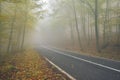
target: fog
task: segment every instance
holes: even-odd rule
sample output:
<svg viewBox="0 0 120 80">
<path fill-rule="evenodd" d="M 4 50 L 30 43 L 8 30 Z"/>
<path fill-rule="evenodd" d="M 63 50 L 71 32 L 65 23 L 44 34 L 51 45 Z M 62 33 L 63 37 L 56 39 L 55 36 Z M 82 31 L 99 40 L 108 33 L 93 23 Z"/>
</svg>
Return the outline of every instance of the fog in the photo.
<svg viewBox="0 0 120 80">
<path fill-rule="evenodd" d="M 59 44 L 59 45 L 68 39 L 66 38 L 69 37 L 67 34 L 66 28 L 61 26 L 62 25 L 58 26 L 60 25 L 53 25 L 52 21 L 53 19 L 49 17 L 46 18 L 38 23 L 38 24 L 35 30 L 33 37 L 33 42 L 34 44 L 45 45 L 54 45 Z"/>
<path fill-rule="evenodd" d="M 107 47 L 112 47 L 112 48 L 117 45 L 119 45 L 120 40 L 119 37 L 119 31 L 117 26 L 118 24 L 117 20 L 119 19 L 114 16 L 118 16 L 117 12 L 114 14 L 111 13 L 114 11 L 110 10 L 108 11 L 109 15 L 109 17 L 106 11 L 106 10 L 109 6 L 106 5 L 108 4 L 104 1 L 99 5 L 98 6 L 98 12 L 95 14 L 100 14 L 96 16 L 94 13 L 95 9 L 93 5 L 91 4 L 95 4 L 94 2 L 90 1 L 89 0 L 90 5 L 84 3 L 77 0 L 75 1 L 69 0 L 69 1 L 51 0 L 53 1 L 45 1 L 46 3 L 43 9 L 46 9 L 46 11 L 43 16 L 44 18 L 39 20 L 39 21 L 36 26 L 35 31 L 33 31 L 32 38 L 32 43 L 36 45 L 46 45 L 65 48 L 70 48 L 85 49 L 96 50 L 103 49 Z M 116 3 L 118 2 L 113 0 L 111 1 L 115 4 L 110 4 L 112 9 L 113 8 L 117 10 L 118 5 Z M 109 22 L 106 21 L 109 20 Z M 110 27 L 108 26 L 109 24 L 110 26 Z M 115 17 L 114 19 L 112 18 Z M 97 20 L 97 24 L 96 22 Z"/>
</svg>

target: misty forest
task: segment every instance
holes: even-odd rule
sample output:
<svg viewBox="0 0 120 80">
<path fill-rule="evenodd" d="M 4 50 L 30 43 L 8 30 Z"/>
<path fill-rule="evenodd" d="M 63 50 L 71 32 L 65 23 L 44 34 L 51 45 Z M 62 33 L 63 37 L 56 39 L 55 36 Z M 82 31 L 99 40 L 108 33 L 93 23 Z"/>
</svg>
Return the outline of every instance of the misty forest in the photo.
<svg viewBox="0 0 120 80">
<path fill-rule="evenodd" d="M 120 22 L 120 0 L 0 0 L 0 80 L 120 80 Z"/>
</svg>

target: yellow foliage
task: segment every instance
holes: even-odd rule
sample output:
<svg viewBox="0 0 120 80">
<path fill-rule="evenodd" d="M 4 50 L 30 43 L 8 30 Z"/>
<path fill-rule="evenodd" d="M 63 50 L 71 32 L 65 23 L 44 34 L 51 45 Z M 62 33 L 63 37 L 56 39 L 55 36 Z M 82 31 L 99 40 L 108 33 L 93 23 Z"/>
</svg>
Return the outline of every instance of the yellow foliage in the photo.
<svg viewBox="0 0 120 80">
<path fill-rule="evenodd" d="M 9 16 L 5 15 L 0 15 L 0 21 L 2 22 L 3 21 L 7 21 L 9 18 Z"/>
</svg>

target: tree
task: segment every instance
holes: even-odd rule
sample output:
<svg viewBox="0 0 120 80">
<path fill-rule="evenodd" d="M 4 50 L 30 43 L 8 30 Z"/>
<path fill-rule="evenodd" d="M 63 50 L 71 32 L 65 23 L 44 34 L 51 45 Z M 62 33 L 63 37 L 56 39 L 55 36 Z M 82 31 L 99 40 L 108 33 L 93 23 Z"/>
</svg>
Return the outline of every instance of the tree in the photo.
<svg viewBox="0 0 120 80">
<path fill-rule="evenodd" d="M 95 0 L 95 26 L 96 38 L 96 43 L 97 51 L 100 52 L 99 43 L 99 36 L 98 32 L 99 34 L 98 29 L 98 0 Z"/>
<path fill-rule="evenodd" d="M 7 52 L 8 54 L 10 49 L 13 36 L 14 23 L 16 18 L 16 16 L 17 4 L 16 5 L 14 11 L 14 15 L 12 20 L 10 33 L 8 45 Z"/>
<path fill-rule="evenodd" d="M 73 4 L 72 3 L 73 6 L 75 19 L 76 25 L 76 29 L 78 37 L 79 45 L 82 50 L 82 48 L 80 36 L 78 25 L 78 23 L 76 11 L 75 4 L 74 0 L 72 0 Z"/>
<path fill-rule="evenodd" d="M 29 0 L 0 0 L 0 50 L 1 48 L 3 52 L 12 53 L 10 52 L 19 51 L 21 47 L 22 45 L 22 47 L 23 50 L 24 40 L 26 36 L 25 37 L 25 33 L 27 36 L 32 30 L 35 24 L 37 19 L 39 18 L 36 17 L 36 13 L 33 13 L 34 9 L 39 8 L 43 9 L 42 8 L 43 3 L 42 5 L 42 3 L 38 4 L 35 3 L 38 1 L 42 1 L 40 0 L 35 1 Z M 40 11 L 39 10 L 39 13 L 40 15 L 44 13 L 40 13 Z M 27 30 L 29 33 L 26 33 Z M 29 7 L 28 5 L 29 2 Z"/>
</svg>

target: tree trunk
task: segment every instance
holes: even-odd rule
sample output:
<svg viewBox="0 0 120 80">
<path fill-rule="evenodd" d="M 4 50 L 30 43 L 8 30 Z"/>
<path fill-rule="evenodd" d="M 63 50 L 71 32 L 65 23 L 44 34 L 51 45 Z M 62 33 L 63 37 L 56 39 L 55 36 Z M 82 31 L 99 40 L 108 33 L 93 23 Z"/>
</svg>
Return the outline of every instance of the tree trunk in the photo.
<svg viewBox="0 0 120 80">
<path fill-rule="evenodd" d="M 75 4 L 74 0 L 72 0 L 73 4 L 74 14 L 75 17 L 76 29 L 78 37 L 79 45 L 82 50 L 81 38 L 80 40 L 80 34 L 78 26 L 77 14 L 76 11 Z"/>
<path fill-rule="evenodd" d="M 27 22 L 28 14 L 28 5 L 27 1 L 25 2 L 26 8 L 25 19 L 24 23 L 25 21 L 23 28 L 23 34 L 21 46 L 21 50 L 23 50 L 24 43 L 25 39 L 26 29 Z"/>
<path fill-rule="evenodd" d="M 90 16 L 88 12 L 88 41 L 87 39 L 88 45 L 90 45 Z"/>
<path fill-rule="evenodd" d="M 14 11 L 14 15 L 12 21 L 10 32 L 9 40 L 8 45 L 7 52 L 8 54 L 11 46 L 13 34 L 14 24 L 16 17 L 17 3 Z"/>
<path fill-rule="evenodd" d="M 20 42 L 22 31 L 20 26 L 18 32 L 17 37 L 17 41 L 16 48 L 19 52 L 20 48 L 20 46 L 21 42 L 20 44 L 21 40 Z"/>
<path fill-rule="evenodd" d="M 120 23 L 116 23 L 118 24 L 118 29 L 117 36 L 118 34 L 117 39 L 117 43 L 120 47 Z M 117 22 L 120 20 L 120 16 L 118 11 L 117 14 L 118 17 Z M 120 2 L 118 3 L 117 4 L 117 8 L 119 8 L 120 6 L 119 7 L 120 3 Z"/>
<path fill-rule="evenodd" d="M 2 41 L 1 32 L 0 35 L 0 54 L 2 49 L 1 50 L 2 46 L 1 42 L 2 44 L 1 39 Z M 0 0 L 0 17 L 2 14 L 1 15 L 2 12 L 2 4 Z M 0 18 L 0 29 L 2 27 L 2 23 Z"/>
<path fill-rule="evenodd" d="M 98 0 L 95 0 L 95 28 L 96 40 L 96 48 L 98 52 L 100 52 L 99 43 L 99 38 L 98 25 Z"/>
<path fill-rule="evenodd" d="M 85 21 L 85 17 L 86 19 L 85 13 L 85 9 L 84 7 L 81 11 L 82 16 L 81 14 L 82 18 L 82 26 L 84 37 L 84 43 L 83 41 L 85 47 L 86 40 L 87 42 L 86 37 L 86 30 L 85 26 L 86 28 Z M 83 4 L 83 6 L 84 6 L 84 5 Z"/>
<path fill-rule="evenodd" d="M 71 21 L 68 22 L 70 22 L 69 25 L 70 23 L 70 27 L 71 37 L 72 47 L 74 47 L 74 35 L 73 30 L 73 26 Z"/>
<path fill-rule="evenodd" d="M 107 47 L 107 41 L 106 36 L 107 38 L 106 34 L 106 30 L 108 23 L 107 25 L 108 21 L 107 23 L 108 19 L 107 17 L 108 11 L 108 0 L 106 0 L 106 4 L 105 17 L 103 30 L 103 48 Z"/>
</svg>

